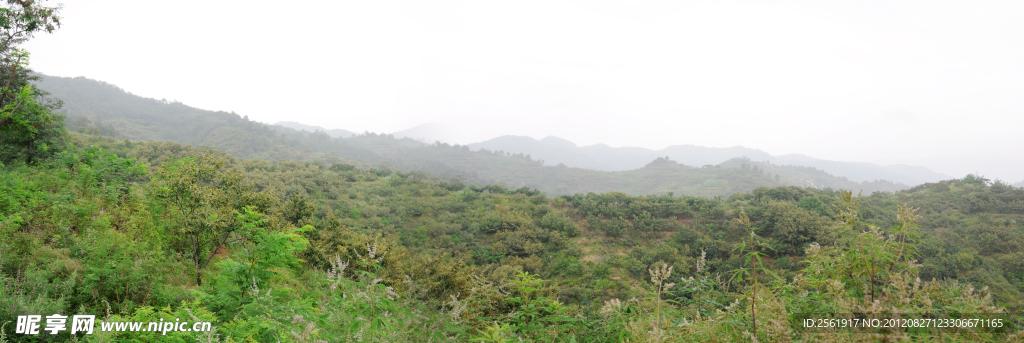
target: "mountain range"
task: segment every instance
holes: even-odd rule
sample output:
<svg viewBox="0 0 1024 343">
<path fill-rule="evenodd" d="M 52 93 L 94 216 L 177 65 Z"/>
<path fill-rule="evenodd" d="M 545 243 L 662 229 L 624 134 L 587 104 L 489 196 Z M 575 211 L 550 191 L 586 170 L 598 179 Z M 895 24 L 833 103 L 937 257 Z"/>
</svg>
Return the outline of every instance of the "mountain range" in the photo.
<svg viewBox="0 0 1024 343">
<path fill-rule="evenodd" d="M 619 171 L 639 169 L 657 157 L 667 157 L 682 164 L 692 166 L 717 165 L 734 158 L 744 157 L 756 161 L 763 161 L 778 165 L 789 165 L 811 167 L 857 182 L 884 180 L 914 185 L 953 178 L 951 176 L 932 171 L 925 167 L 902 165 L 883 166 L 861 162 L 843 162 L 818 159 L 798 154 L 775 156 L 761 150 L 739 146 L 724 148 L 713 148 L 691 145 L 675 145 L 659 150 L 631 147 L 612 147 L 602 144 L 581 147 L 567 140 L 551 136 L 539 140 L 523 136 L 502 136 L 487 141 L 469 144 L 472 149 L 500 150 L 515 153 L 529 154 L 532 158 L 543 160 L 545 165 L 555 165 L 562 164 L 566 166 L 605 171 Z"/>
<path fill-rule="evenodd" d="M 457 182 L 479 185 L 495 184 L 511 188 L 535 188 L 553 195 L 616 191 L 634 195 L 669 193 L 708 196 L 748 192 L 758 187 L 787 185 L 807 187 L 891 192 L 909 188 L 908 183 L 937 178 L 932 173 L 916 179 L 905 176 L 922 170 L 911 167 L 883 167 L 866 164 L 838 164 L 857 167 L 870 172 L 855 181 L 851 177 L 812 166 L 780 163 L 801 158 L 791 156 L 775 157 L 760 150 L 738 147 L 720 149 L 691 146 L 675 146 L 660 150 L 637 148 L 615 148 L 604 145 L 580 147 L 566 140 L 553 137 L 537 140 L 527 137 L 505 136 L 471 145 L 426 142 L 438 128 L 420 125 L 420 129 L 388 134 L 365 133 L 356 135 L 350 131 L 286 122 L 271 125 L 253 121 L 236 113 L 203 110 L 180 103 L 141 97 L 107 83 L 81 77 L 73 78 L 45 76 L 36 85 L 64 102 L 62 113 L 67 115 L 68 128 L 81 134 L 106 136 L 137 141 L 167 141 L 219 149 L 237 158 L 317 162 L 325 165 L 348 164 L 364 169 L 390 169 L 396 171 L 429 173 Z M 803 163 L 837 164 L 833 162 L 803 158 Z"/>
</svg>

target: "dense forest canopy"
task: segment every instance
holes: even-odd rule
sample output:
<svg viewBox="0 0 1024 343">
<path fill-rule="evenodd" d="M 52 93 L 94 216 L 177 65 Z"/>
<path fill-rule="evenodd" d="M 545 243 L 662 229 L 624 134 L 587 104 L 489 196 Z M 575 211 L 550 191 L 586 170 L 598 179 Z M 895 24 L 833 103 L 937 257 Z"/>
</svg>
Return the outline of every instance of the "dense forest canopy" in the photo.
<svg viewBox="0 0 1024 343">
<path fill-rule="evenodd" d="M 58 10 L 29 1 L 9 1 L 0 16 L 5 32 L 0 71 L 6 71 L 0 106 L 0 293 L 0 342 L 350 342 L 476 342 L 893 341 L 1020 341 L 1024 336 L 1019 313 L 1024 307 L 1024 189 L 975 175 L 903 189 L 887 182 L 849 184 L 814 169 L 785 168 L 738 158 L 716 166 L 690 167 L 660 157 L 638 171 L 609 173 L 540 165 L 529 157 L 436 144 L 428 145 L 369 133 L 348 139 L 275 129 L 229 113 L 213 114 L 173 103 L 122 96 L 124 114 L 107 112 L 104 96 L 81 94 L 66 123 L 58 105 L 32 86 L 25 52 L 15 47 L 34 32 L 55 30 Z M 58 331 L 24 335 L 19 315 L 95 315 L 99 323 L 209 321 L 213 331 L 134 332 L 99 330 L 89 334 Z M 831 315 L 865 319 L 951 319 L 944 328 L 807 328 L 804 321 Z M 92 90 L 119 96 L 124 92 L 104 84 Z M 863 196 L 848 189 L 877 187 Z"/>
</svg>

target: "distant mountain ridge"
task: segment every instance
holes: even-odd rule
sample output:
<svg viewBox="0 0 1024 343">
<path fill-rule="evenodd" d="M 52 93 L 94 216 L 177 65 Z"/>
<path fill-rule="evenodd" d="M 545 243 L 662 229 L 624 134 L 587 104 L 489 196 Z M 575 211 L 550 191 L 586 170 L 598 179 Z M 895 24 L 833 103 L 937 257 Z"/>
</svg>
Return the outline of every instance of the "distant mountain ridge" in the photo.
<svg viewBox="0 0 1024 343">
<path fill-rule="evenodd" d="M 407 138 L 428 144 L 431 144 L 439 141 L 442 142 L 450 142 L 447 137 L 451 137 L 452 129 L 443 125 L 432 123 L 427 123 L 425 124 L 421 124 L 411 128 L 391 133 L 392 136 L 397 139 Z"/>
<path fill-rule="evenodd" d="M 857 182 L 884 180 L 913 185 L 953 178 L 924 167 L 903 165 L 882 166 L 863 162 L 844 162 L 824 160 L 798 154 L 775 156 L 763 151 L 739 146 L 724 148 L 711 148 L 692 145 L 676 145 L 659 150 L 631 147 L 616 148 L 601 144 L 580 147 L 567 140 L 552 136 L 538 140 L 530 137 L 506 135 L 482 142 L 469 144 L 472 149 L 498 150 L 529 155 L 534 159 L 543 160 L 546 165 L 558 165 L 604 171 L 621 171 L 639 169 L 657 157 L 666 157 L 685 165 L 694 166 L 717 165 L 734 158 L 746 157 L 754 161 L 764 161 L 779 165 L 789 165 L 811 167 Z"/>
<path fill-rule="evenodd" d="M 63 112 L 91 139 L 103 135 L 134 141 L 167 141 L 219 149 L 237 158 L 271 161 L 285 160 L 318 163 L 324 167 L 339 164 L 350 164 L 362 169 L 382 169 L 404 172 L 406 176 L 427 173 L 440 176 L 452 182 L 479 185 L 491 184 L 514 189 L 525 187 L 538 189 L 551 195 L 616 192 L 637 195 L 673 193 L 677 195 L 720 196 L 749 192 L 759 187 L 790 186 L 891 192 L 910 188 L 905 184 L 889 182 L 854 182 L 811 167 L 784 166 L 745 158 L 734 158 L 714 166 L 691 167 L 638 148 L 613 148 L 602 145 L 585 147 L 580 151 L 573 150 L 576 144 L 552 137 L 543 141 L 542 150 L 551 152 L 550 146 L 562 146 L 582 160 L 602 162 L 592 156 L 618 155 L 640 165 L 635 170 L 610 172 L 560 166 L 545 166 L 536 159 L 544 157 L 493 149 L 471 150 L 469 146 L 440 143 L 429 144 L 421 141 L 444 131 L 429 125 L 422 125 L 405 133 L 422 140 L 396 137 L 403 135 L 365 133 L 346 138 L 331 136 L 321 128 L 301 124 L 300 129 L 256 122 L 235 113 L 199 109 L 176 102 L 139 97 L 110 84 L 81 77 L 70 78 L 44 76 L 38 86 L 64 102 Z M 691 153 L 687 156 L 709 159 L 721 158 L 723 151 L 681 146 L 674 149 L 696 149 L 705 154 Z M 72 135 L 84 143 L 88 137 Z"/>
<path fill-rule="evenodd" d="M 356 133 L 342 129 L 333 129 L 329 130 L 325 128 L 318 126 L 307 125 L 292 121 L 281 121 L 272 125 L 275 125 L 302 131 L 312 132 L 321 131 L 334 138 L 346 138 L 356 136 Z"/>
</svg>

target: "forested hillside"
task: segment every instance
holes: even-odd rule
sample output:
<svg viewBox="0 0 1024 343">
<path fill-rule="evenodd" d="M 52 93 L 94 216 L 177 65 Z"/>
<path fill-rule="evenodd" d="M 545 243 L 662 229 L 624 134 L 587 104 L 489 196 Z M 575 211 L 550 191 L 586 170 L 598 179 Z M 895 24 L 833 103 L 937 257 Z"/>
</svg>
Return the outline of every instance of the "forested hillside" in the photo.
<svg viewBox="0 0 1024 343">
<path fill-rule="evenodd" d="M 529 155 L 487 150 L 472 151 L 466 146 L 439 144 L 428 145 L 411 139 L 395 139 L 389 135 L 366 134 L 348 138 L 333 137 L 323 132 L 307 132 L 279 126 L 269 126 L 232 113 L 206 111 L 181 104 L 139 97 L 106 83 L 87 79 L 44 76 L 35 84 L 63 101 L 69 130 L 141 141 L 149 140 L 168 141 L 220 149 L 235 157 L 269 160 L 317 161 L 326 164 L 342 163 L 372 167 L 382 166 L 401 171 L 421 171 L 475 185 L 502 184 L 509 188 L 534 187 L 551 195 L 617 191 L 632 195 L 669 193 L 706 196 L 727 196 L 737 192 L 748 192 L 759 186 L 793 185 L 819 188 L 854 189 L 870 192 L 906 189 L 906 185 L 882 181 L 852 182 L 813 168 L 774 165 L 762 162 L 728 161 L 717 166 L 703 167 L 685 166 L 662 157 L 651 157 L 646 167 L 631 171 L 607 172 L 557 166 L 546 166 Z"/>
<path fill-rule="evenodd" d="M 636 171 L 610 172 L 544 166 L 529 156 L 366 134 L 344 139 L 257 123 L 232 113 L 202 111 L 182 104 L 136 97 L 108 84 L 81 78 L 38 78 L 28 67 L 29 53 L 17 47 L 37 33 L 49 33 L 60 27 L 59 9 L 30 1 L 7 1 L 0 10 L 0 137 L 0 342 L 691 342 L 1024 341 L 1024 189 L 975 175 L 910 187 L 885 182 L 853 183 L 813 168 L 780 166 L 738 158 L 714 166 L 690 167 L 661 156 Z M 95 315 L 96 324 L 86 328 L 69 316 Z M 148 324 L 131 331 L 130 321 Z"/>
<path fill-rule="evenodd" d="M 909 338 L 928 342 L 940 335 L 960 340 L 1002 340 L 1022 329 L 1011 321 L 1001 330 L 883 330 L 868 334 L 833 329 L 807 330 L 798 325 L 807 313 L 851 313 L 879 317 L 935 315 L 965 319 L 1020 311 L 1024 272 L 1024 190 L 974 176 L 921 186 L 894 194 L 876 193 L 861 198 L 848 192 L 794 187 L 764 187 L 726 198 L 660 195 L 635 197 L 616 192 L 550 197 L 534 190 L 468 186 L 424 173 L 360 168 L 348 164 L 240 159 L 219 151 L 172 143 L 136 142 L 72 133 L 70 148 L 41 163 L 27 164 L 14 161 L 4 165 L 0 190 L 0 282 L 7 295 L 0 299 L 0 324 L 24 313 L 91 313 L 106 321 L 205 320 L 215 323 L 216 334 L 199 337 L 204 341 L 314 342 L 363 341 L 576 341 L 580 342 L 689 341 L 839 341 Z M 199 333 L 173 332 L 163 336 L 158 333 L 97 333 L 81 337 L 86 341 L 192 341 Z M 22 341 L 34 336 L 16 335 L 5 326 L 6 341 Z"/>
</svg>

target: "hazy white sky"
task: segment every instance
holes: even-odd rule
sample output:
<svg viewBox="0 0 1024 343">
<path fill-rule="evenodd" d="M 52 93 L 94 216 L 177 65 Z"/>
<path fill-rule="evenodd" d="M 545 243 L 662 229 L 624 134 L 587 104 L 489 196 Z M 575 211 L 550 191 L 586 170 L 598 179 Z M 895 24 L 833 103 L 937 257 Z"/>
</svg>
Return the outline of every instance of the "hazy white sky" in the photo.
<svg viewBox="0 0 1024 343">
<path fill-rule="evenodd" d="M 83 76 L 112 83 L 141 96 L 176 100 L 204 109 L 234 111 L 264 123 L 287 120 L 354 131 L 392 132 L 431 122 L 454 128 L 450 142 L 469 143 L 504 134 L 563 137 L 582 145 L 601 143 L 659 149 L 676 143 L 720 147 L 743 145 L 776 154 L 799 153 L 833 160 L 920 164 L 957 176 L 974 171 L 1013 182 L 1024 180 L 1024 138 L 1024 3 L 1020 1 L 586 1 L 310 1 L 295 3 L 244 1 L 82 1 L 64 0 L 64 26 L 53 35 L 40 35 L 28 45 L 35 70 L 57 76 Z"/>
</svg>

